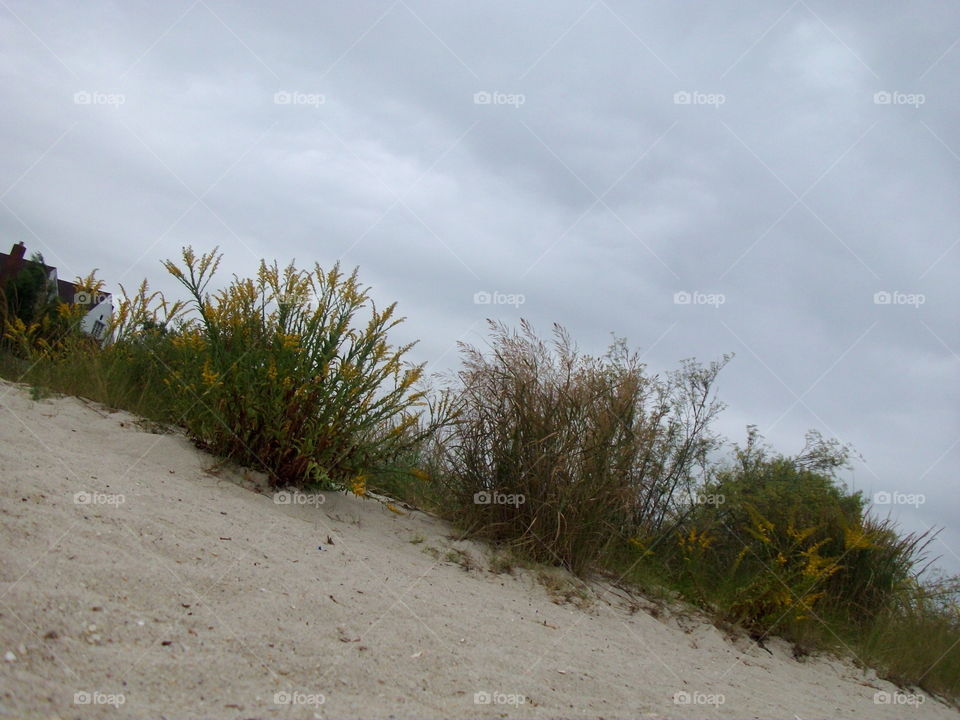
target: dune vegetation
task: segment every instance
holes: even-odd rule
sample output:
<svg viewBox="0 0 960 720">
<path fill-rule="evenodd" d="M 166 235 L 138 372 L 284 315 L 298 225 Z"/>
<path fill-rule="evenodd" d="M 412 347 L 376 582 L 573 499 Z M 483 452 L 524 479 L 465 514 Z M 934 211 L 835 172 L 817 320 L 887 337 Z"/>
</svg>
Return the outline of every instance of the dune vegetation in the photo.
<svg viewBox="0 0 960 720">
<path fill-rule="evenodd" d="M 845 487 L 839 476 L 853 450 L 811 431 L 801 454 L 786 456 L 767 446 L 753 426 L 742 445 L 726 443 L 713 429 L 722 407 L 713 389 L 729 355 L 705 364 L 690 360 L 665 375 L 652 374 L 624 339 L 616 339 L 602 356 L 583 355 L 562 327 L 544 340 L 526 322 L 517 327 L 491 322 L 486 349 L 463 345 L 460 370 L 450 377 L 428 379 L 425 367 L 407 362 L 411 346 L 393 346 L 390 331 L 401 321 L 394 304 L 378 309 L 355 271 L 261 264 L 252 278 L 235 278 L 220 290 L 208 291 L 222 257 L 215 251 L 198 256 L 188 247 L 163 267 L 184 287 L 183 299 L 169 299 L 143 282 L 135 293 L 122 293 L 104 345 L 78 332 L 82 309 L 47 299 L 43 277 L 23 274 L 3 289 L 0 370 L 5 378 L 31 384 L 37 397 L 53 392 L 81 396 L 182 429 L 196 444 L 221 457 L 266 473 L 276 488 L 336 489 L 362 496 L 374 491 L 447 518 L 468 535 L 486 540 L 503 556 L 566 569 L 578 575 L 602 574 L 654 596 L 678 597 L 700 608 L 721 627 L 744 627 L 757 641 L 774 634 L 794 643 L 797 657 L 816 651 L 838 651 L 902 685 L 914 685 L 956 702 L 960 699 L 960 580 L 929 572 L 932 533 L 910 534 L 872 513 L 864 496 Z M 76 280 L 79 289 L 99 293 L 103 285 L 92 275 Z"/>
</svg>

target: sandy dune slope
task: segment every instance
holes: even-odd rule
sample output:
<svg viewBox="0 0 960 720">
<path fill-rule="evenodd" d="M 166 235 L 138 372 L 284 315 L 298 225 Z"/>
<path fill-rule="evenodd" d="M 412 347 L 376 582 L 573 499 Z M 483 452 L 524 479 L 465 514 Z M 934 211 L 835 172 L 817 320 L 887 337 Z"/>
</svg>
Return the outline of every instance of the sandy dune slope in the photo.
<svg viewBox="0 0 960 720">
<path fill-rule="evenodd" d="M 929 697 L 912 695 L 834 658 L 794 660 L 787 646 L 771 641 L 768 652 L 747 640 L 730 641 L 704 621 L 674 612 L 648 612 L 652 604 L 596 582 L 588 608 L 556 601 L 530 571 L 491 573 L 482 547 L 455 539 L 449 526 L 420 513 L 395 514 L 378 501 L 328 493 L 324 501 L 304 495 L 279 505 L 271 492 L 256 492 L 261 479 L 222 469 L 178 434 L 150 434 L 127 413 L 112 413 L 71 397 L 33 402 L 25 388 L 0 382 L 0 717 L 483 717 L 960 718 L 960 714 Z"/>
</svg>

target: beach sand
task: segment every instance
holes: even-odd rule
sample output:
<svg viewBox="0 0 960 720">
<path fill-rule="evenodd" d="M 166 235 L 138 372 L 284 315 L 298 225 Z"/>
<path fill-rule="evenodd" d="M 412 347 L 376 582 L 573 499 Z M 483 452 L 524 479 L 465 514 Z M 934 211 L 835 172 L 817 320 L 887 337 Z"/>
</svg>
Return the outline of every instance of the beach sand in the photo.
<svg viewBox="0 0 960 720">
<path fill-rule="evenodd" d="M 960 713 L 915 690 L 901 690 L 847 661 L 820 655 L 797 661 L 786 643 L 772 639 L 765 650 L 745 637 L 730 639 L 695 613 L 656 604 L 598 580 L 568 601 L 546 589 L 531 569 L 495 574 L 481 545 L 461 540 L 446 523 L 416 511 L 393 512 L 378 500 L 333 493 L 278 503 L 259 475 L 222 467 L 178 433 L 152 433 L 132 416 L 74 398 L 32 400 L 28 388 L 0 382 L 0 717 L 65 718 L 177 717 L 296 718 L 333 717 L 473 717 L 960 718 Z"/>
</svg>

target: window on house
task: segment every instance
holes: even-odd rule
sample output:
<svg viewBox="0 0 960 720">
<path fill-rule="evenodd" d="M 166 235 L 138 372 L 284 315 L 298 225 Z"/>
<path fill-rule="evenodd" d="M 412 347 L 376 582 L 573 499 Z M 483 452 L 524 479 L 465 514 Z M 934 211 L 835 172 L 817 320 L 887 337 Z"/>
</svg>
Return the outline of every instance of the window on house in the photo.
<svg viewBox="0 0 960 720">
<path fill-rule="evenodd" d="M 94 337 L 99 338 L 105 328 L 105 324 L 99 320 L 94 322 L 93 327 L 91 332 Z"/>
</svg>

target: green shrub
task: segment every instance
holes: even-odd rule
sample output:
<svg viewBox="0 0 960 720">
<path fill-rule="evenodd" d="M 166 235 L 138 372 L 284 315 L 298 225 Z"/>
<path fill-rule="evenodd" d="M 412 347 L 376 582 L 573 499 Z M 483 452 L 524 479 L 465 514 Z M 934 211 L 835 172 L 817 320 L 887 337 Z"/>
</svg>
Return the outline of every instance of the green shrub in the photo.
<svg viewBox="0 0 960 720">
<path fill-rule="evenodd" d="M 56 293 L 56 288 L 52 287 L 47 277 L 43 256 L 35 252 L 15 276 L 7 280 L 4 287 L 0 288 L 3 292 L 2 302 L 0 308 L 5 324 L 16 318 L 27 326 L 42 317 L 51 304 L 50 295 Z"/>
<path fill-rule="evenodd" d="M 720 469 L 700 495 L 715 501 L 691 505 L 678 532 L 678 550 L 664 556 L 693 601 L 722 607 L 728 618 L 760 631 L 803 635 L 802 623 L 819 623 L 819 607 L 837 622 L 867 625 L 900 602 L 915 582 L 931 538 L 929 534 L 899 535 L 889 521 L 877 520 L 868 514 L 860 492 L 847 492 L 836 480 L 835 470 L 846 465 L 850 449 L 825 441 L 815 433 L 809 434 L 806 452 L 794 458 L 773 454 L 762 445 L 755 428 L 750 428 L 746 448 L 736 448 L 734 466 Z"/>
</svg>

